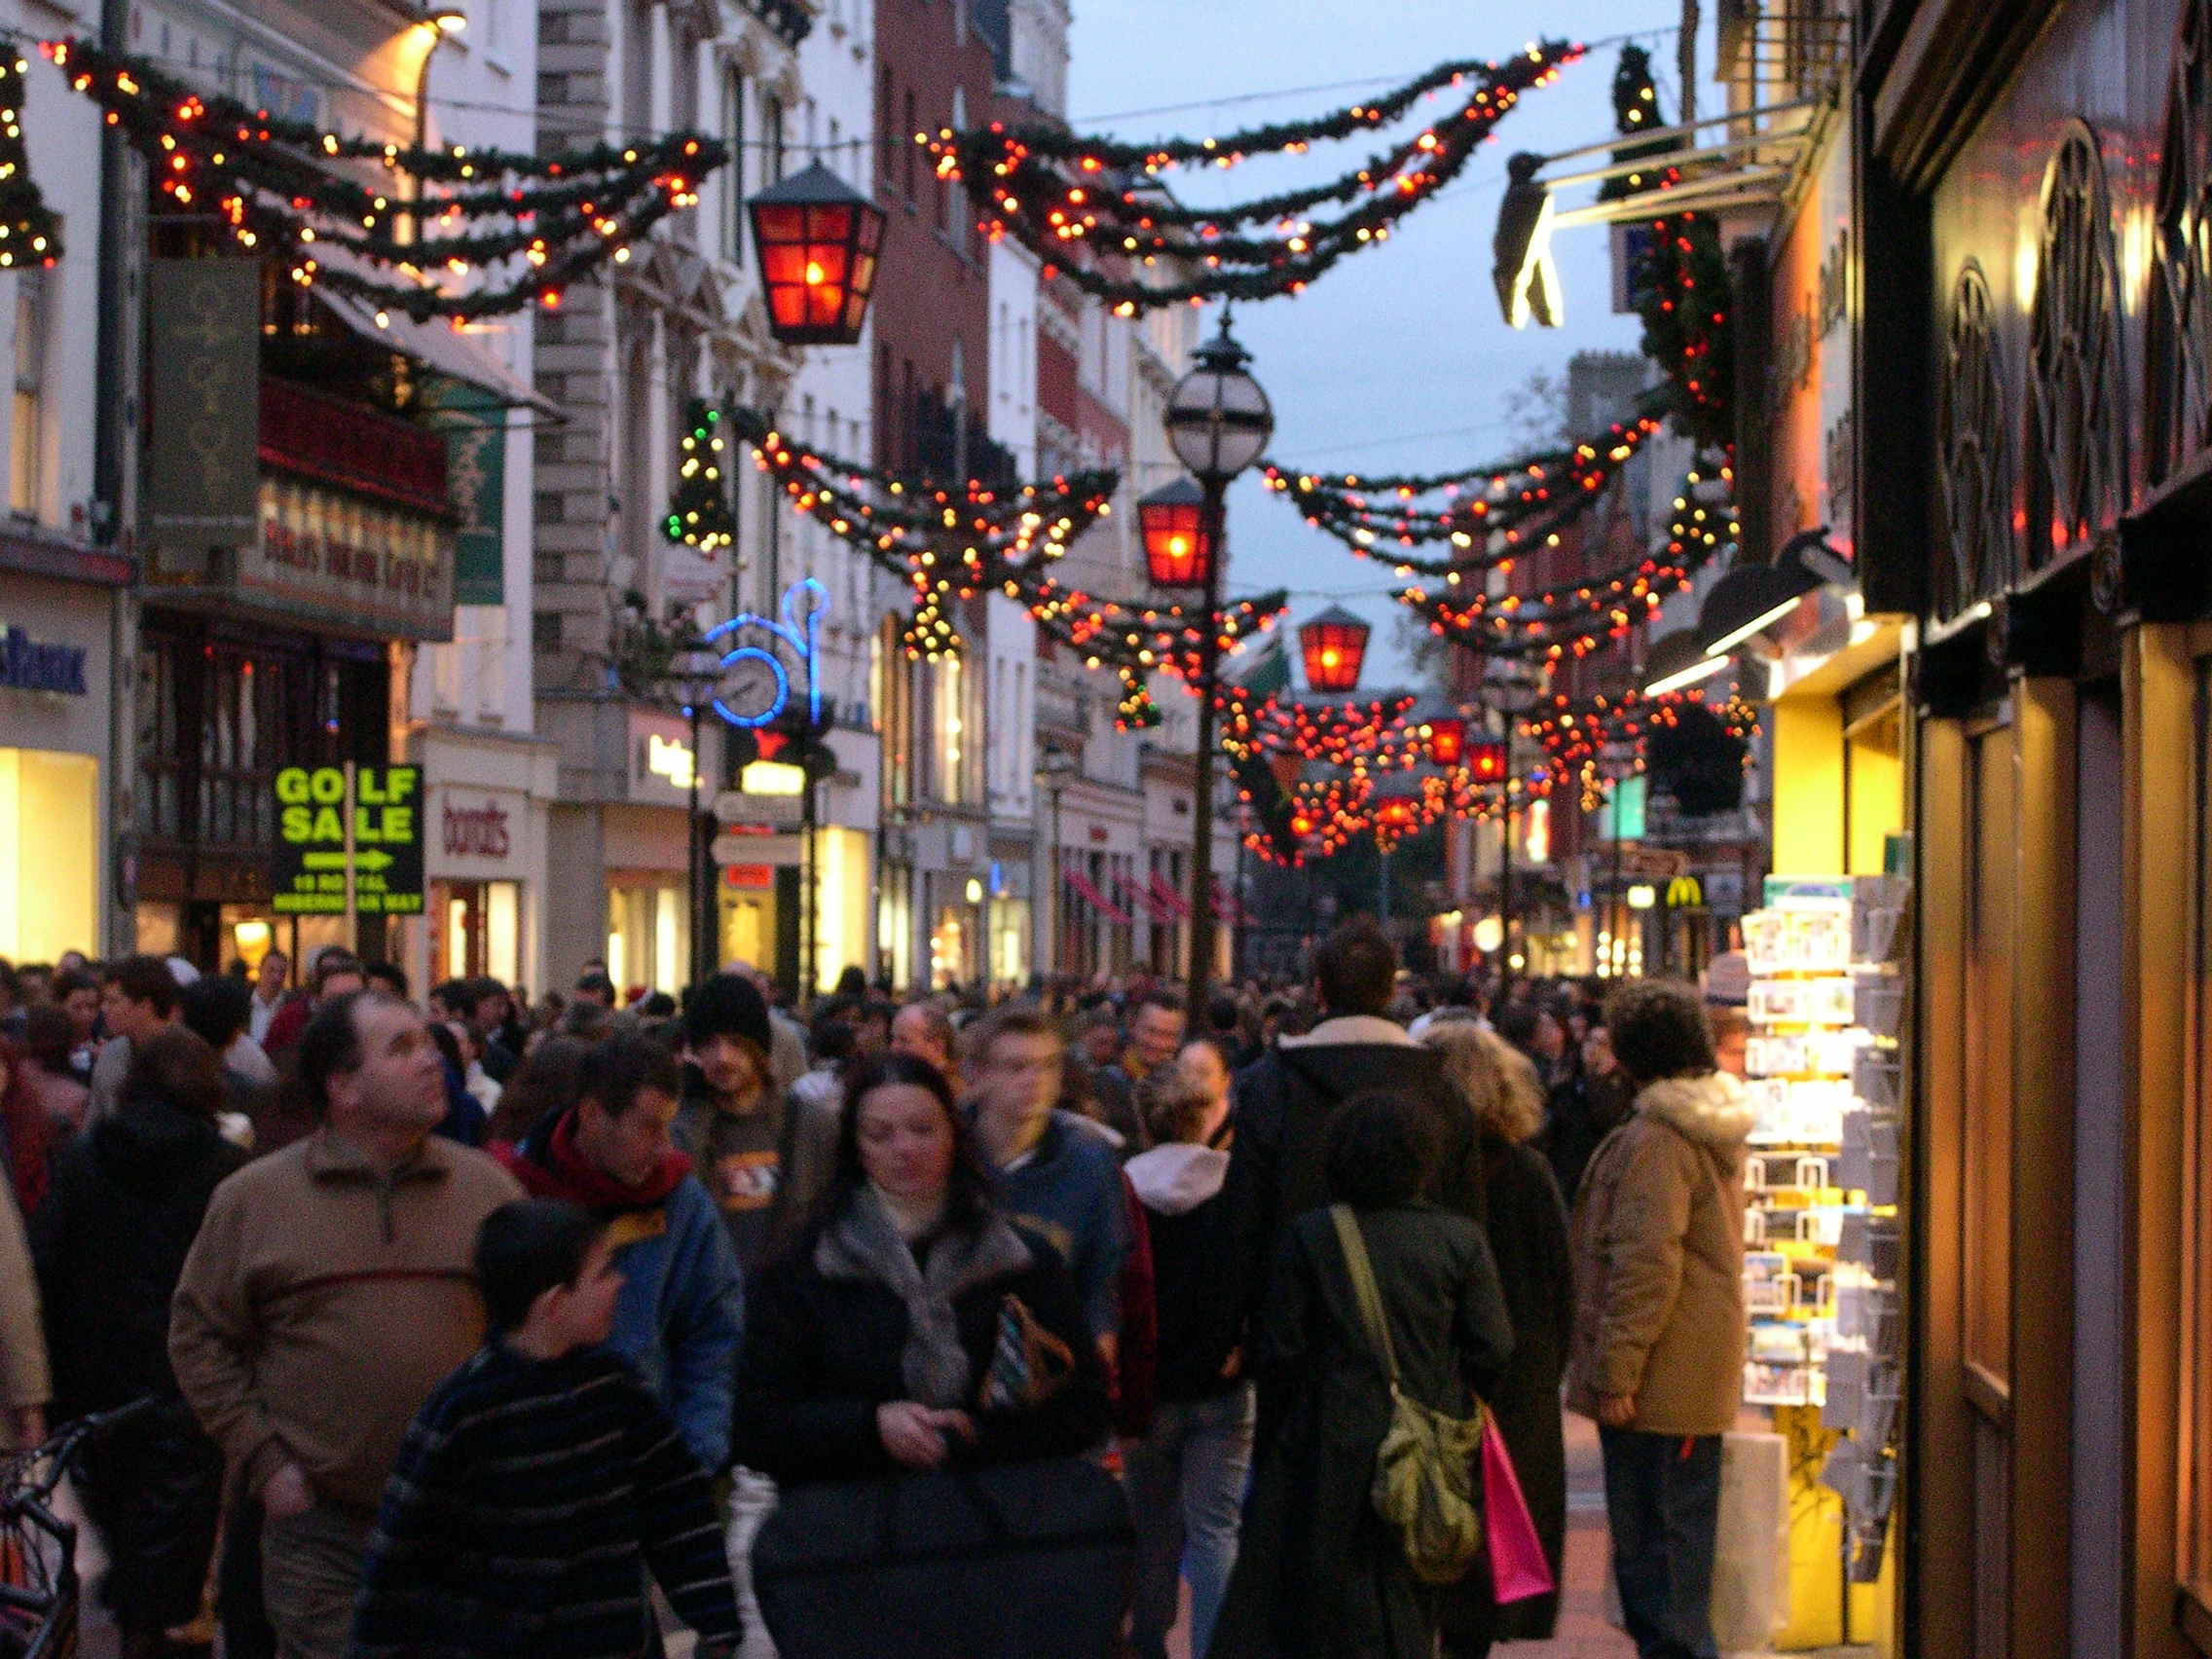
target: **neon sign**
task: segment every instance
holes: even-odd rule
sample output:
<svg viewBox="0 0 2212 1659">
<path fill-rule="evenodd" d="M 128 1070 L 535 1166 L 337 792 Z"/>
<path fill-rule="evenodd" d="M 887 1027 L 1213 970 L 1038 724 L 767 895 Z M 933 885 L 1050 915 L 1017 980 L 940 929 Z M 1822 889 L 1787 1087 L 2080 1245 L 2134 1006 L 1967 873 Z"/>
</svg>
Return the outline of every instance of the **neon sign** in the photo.
<svg viewBox="0 0 2212 1659">
<path fill-rule="evenodd" d="M 804 673 L 809 725 L 821 724 L 817 653 L 821 619 L 830 606 L 826 588 L 810 575 L 786 590 L 779 605 L 780 620 L 743 612 L 719 624 L 704 636 L 709 645 L 735 638 L 750 630 L 768 635 L 766 644 L 736 644 L 719 657 L 719 672 L 722 682 L 734 675 L 767 675 L 771 691 L 761 711 L 739 714 L 724 700 L 719 682 L 710 706 L 729 725 L 749 729 L 768 726 L 784 714 L 792 694 L 791 675 L 779 646 L 795 656 Z"/>
</svg>

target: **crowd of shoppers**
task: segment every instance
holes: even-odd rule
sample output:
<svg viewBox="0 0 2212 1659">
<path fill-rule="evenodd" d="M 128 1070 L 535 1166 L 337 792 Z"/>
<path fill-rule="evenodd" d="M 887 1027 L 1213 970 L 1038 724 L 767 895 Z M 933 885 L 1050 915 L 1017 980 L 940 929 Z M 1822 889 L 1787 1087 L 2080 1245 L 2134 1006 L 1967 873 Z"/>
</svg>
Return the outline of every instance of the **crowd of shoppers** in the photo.
<svg viewBox="0 0 2212 1659">
<path fill-rule="evenodd" d="M 1742 1019 L 1677 984 L 1510 986 L 1411 980 L 1380 929 L 1355 921 L 1317 947 L 1310 986 L 1219 996 L 1195 1034 L 1169 986 L 975 1004 L 889 997 L 853 972 L 798 1024 L 742 963 L 673 998 L 619 1000 L 596 967 L 557 999 L 480 979 L 439 983 L 417 1005 L 397 969 L 335 950 L 208 977 L 160 956 L 0 977 L 0 1397 L 12 1440 L 142 1397 L 152 1405 L 87 1452 L 75 1485 L 110 1564 L 98 1589 L 131 1659 L 203 1646 L 213 1606 L 229 1655 L 650 1654 L 673 1614 L 710 1654 L 776 1652 L 749 1568 L 762 1524 L 789 1491 L 1083 1459 L 1119 1469 L 1135 1536 L 1125 1652 L 1162 1659 L 1185 1598 L 1192 1655 L 1475 1655 L 1552 1632 L 1557 1594 L 1497 1604 L 1488 1571 L 1425 1583 L 1369 1495 L 1397 1397 L 1453 1419 L 1487 1411 L 1510 1456 L 1556 1585 L 1567 1529 L 1563 1400 L 1600 1423 L 1621 1604 L 1643 1659 L 1705 1656 L 1719 1462 L 1741 1354 Z M 1379 1283 L 1385 1352 L 1365 1321 L 1342 1228 L 1351 1225 Z"/>
</svg>

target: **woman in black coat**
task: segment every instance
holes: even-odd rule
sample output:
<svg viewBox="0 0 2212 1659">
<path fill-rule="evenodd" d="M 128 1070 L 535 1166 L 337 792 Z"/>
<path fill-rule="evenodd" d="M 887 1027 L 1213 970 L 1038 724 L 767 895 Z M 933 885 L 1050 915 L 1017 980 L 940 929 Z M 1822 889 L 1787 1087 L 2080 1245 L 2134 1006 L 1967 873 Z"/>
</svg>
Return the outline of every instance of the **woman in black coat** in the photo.
<svg viewBox="0 0 2212 1659">
<path fill-rule="evenodd" d="M 1079 1453 L 1103 1441 L 1110 1427 L 1107 1378 L 1065 1269 L 1051 1244 L 1003 1218 L 943 1075 L 923 1059 L 888 1051 L 857 1069 L 848 1083 L 832 1182 L 794 1249 L 768 1265 L 752 1283 L 737 1391 L 734 1451 L 739 1463 L 785 1484 L 882 1476 L 907 1469 L 1014 1462 Z M 1043 1333 L 1020 1398 L 1011 1398 L 991 1363 L 1007 1314 L 1024 1312 Z"/>
<path fill-rule="evenodd" d="M 1446 1070 L 1473 1106 L 1487 1176 L 1488 1235 L 1515 1332 L 1512 1359 L 1489 1401 L 1557 1585 L 1561 1579 L 1566 1531 L 1566 1471 L 1560 1385 L 1573 1321 L 1571 1268 L 1564 1205 L 1550 1162 L 1533 1145 L 1543 1119 L 1534 1077 L 1525 1057 L 1469 1018 L 1432 1022 L 1422 1039 L 1443 1055 Z M 1500 1606 L 1493 1602 L 1487 1561 L 1446 1594 L 1442 1621 L 1448 1659 L 1482 1659 L 1493 1642 L 1547 1640 L 1552 1636 L 1558 1612 L 1558 1592 Z"/>
<path fill-rule="evenodd" d="M 134 1045 L 118 1110 L 64 1148 L 55 1164 L 52 1187 L 31 1227 L 53 1375 L 54 1416 L 61 1422 L 153 1395 L 154 1407 L 86 1445 L 76 1480 L 86 1508 L 106 1543 L 111 1565 L 100 1591 L 122 1629 L 126 1656 L 160 1651 L 165 1629 L 191 1621 L 200 1607 L 216 1530 L 223 1473 L 222 1458 L 183 1402 L 167 1354 L 168 1309 L 181 1269 L 215 1187 L 246 1160 L 243 1152 L 222 1139 L 213 1123 L 225 1100 L 224 1069 L 213 1049 L 187 1029 L 171 1027 Z"/>
<path fill-rule="evenodd" d="M 1260 1406 L 1254 1472 L 1235 1567 L 1207 1659 L 1432 1659 L 1438 1636 L 1439 1593 L 1414 1578 L 1398 1536 L 1376 1513 L 1371 1496 L 1376 1459 L 1394 1411 L 1385 1371 L 1369 1342 L 1331 1214 L 1322 1206 L 1293 1221 L 1275 1264 L 1253 1352 Z M 1403 1393 L 1424 1406 L 1463 1419 L 1495 1385 L 1511 1348 L 1511 1332 L 1497 1278 L 1481 1227 L 1421 1198 L 1443 1156 L 1442 1126 L 1424 1103 L 1410 1095 L 1373 1092 L 1346 1100 L 1330 1123 L 1326 1169 L 1331 1198 L 1352 1208 L 1382 1297 Z"/>
</svg>

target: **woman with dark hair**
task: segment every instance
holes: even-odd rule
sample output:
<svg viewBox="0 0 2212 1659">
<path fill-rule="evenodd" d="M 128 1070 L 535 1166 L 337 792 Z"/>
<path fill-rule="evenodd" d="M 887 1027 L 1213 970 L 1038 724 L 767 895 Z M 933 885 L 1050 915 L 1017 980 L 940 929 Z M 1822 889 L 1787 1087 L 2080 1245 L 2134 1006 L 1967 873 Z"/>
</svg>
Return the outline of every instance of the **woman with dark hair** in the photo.
<svg viewBox="0 0 2212 1659">
<path fill-rule="evenodd" d="M 572 1036 L 548 1036 L 532 1046 L 520 1066 L 504 1086 L 484 1131 L 486 1145 L 520 1144 L 538 1124 L 575 1104 L 580 1064 L 593 1049 L 594 1041 Z"/>
<path fill-rule="evenodd" d="M 785 1485 L 1065 1456 L 1098 1444 L 1110 1426 L 1105 1373 L 1065 1269 L 1050 1244 L 1006 1220 L 943 1073 L 926 1061 L 892 1051 L 866 1059 L 848 1079 L 830 1185 L 793 1246 L 768 1265 L 751 1284 L 735 1418 L 737 1461 Z M 1026 1332 L 1027 1375 L 1013 1391 L 994 1363 L 1005 1330 Z"/>
<path fill-rule="evenodd" d="M 1208 1659 L 1431 1659 L 1438 1642 L 1438 1592 L 1415 1579 L 1396 1532 L 1378 1514 L 1370 1498 L 1379 1450 L 1393 1418 L 1393 1391 L 1384 1360 L 1370 1343 L 1334 1218 L 1327 1207 L 1308 1211 L 1287 1227 L 1251 1355 L 1260 1396 L 1255 1470 L 1234 1574 Z M 1444 1158 L 1443 1128 L 1432 1110 L 1411 1095 L 1373 1090 L 1345 1101 L 1329 1124 L 1325 1171 L 1333 1203 L 1349 1207 L 1380 1289 L 1400 1391 L 1433 1411 L 1463 1419 L 1496 1387 L 1512 1347 L 1512 1332 L 1493 1263 L 1479 1225 L 1421 1197 Z"/>
<path fill-rule="evenodd" d="M 122 1629 L 126 1656 L 163 1652 L 163 1631 L 189 1622 L 198 1611 L 215 1537 L 223 1473 L 223 1459 L 181 1397 L 166 1348 L 170 1303 L 179 1274 L 216 1185 L 245 1161 L 245 1154 L 222 1138 L 214 1121 L 226 1101 L 225 1073 L 216 1051 L 191 1031 L 172 1025 L 134 1045 L 118 1110 L 61 1151 L 47 1203 L 32 1221 L 32 1238 L 52 1359 L 55 1416 L 62 1421 L 153 1395 L 154 1408 L 85 1447 L 77 1487 L 106 1544 L 111 1566 L 100 1594 Z"/>
<path fill-rule="evenodd" d="M 55 1004 L 36 1005 L 27 1011 L 22 1048 L 26 1061 L 25 1074 L 30 1088 L 39 1100 L 56 1135 L 67 1135 L 84 1126 L 90 1092 L 72 1070 L 72 1052 L 75 1043 L 74 1024 L 67 1011 Z"/>
</svg>

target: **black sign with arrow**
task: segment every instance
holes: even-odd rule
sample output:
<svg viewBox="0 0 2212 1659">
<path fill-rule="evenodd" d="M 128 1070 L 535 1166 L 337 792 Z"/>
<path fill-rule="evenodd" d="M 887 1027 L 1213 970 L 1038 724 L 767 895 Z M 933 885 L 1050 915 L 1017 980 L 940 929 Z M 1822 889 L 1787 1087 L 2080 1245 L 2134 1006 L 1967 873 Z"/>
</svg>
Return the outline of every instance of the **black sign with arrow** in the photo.
<svg viewBox="0 0 2212 1659">
<path fill-rule="evenodd" d="M 349 911 L 349 875 L 352 911 L 360 915 L 421 914 L 424 908 L 424 856 L 419 766 L 348 766 L 289 767 L 278 772 L 274 784 L 278 832 L 271 875 L 272 907 L 277 914 L 343 915 Z"/>
</svg>

